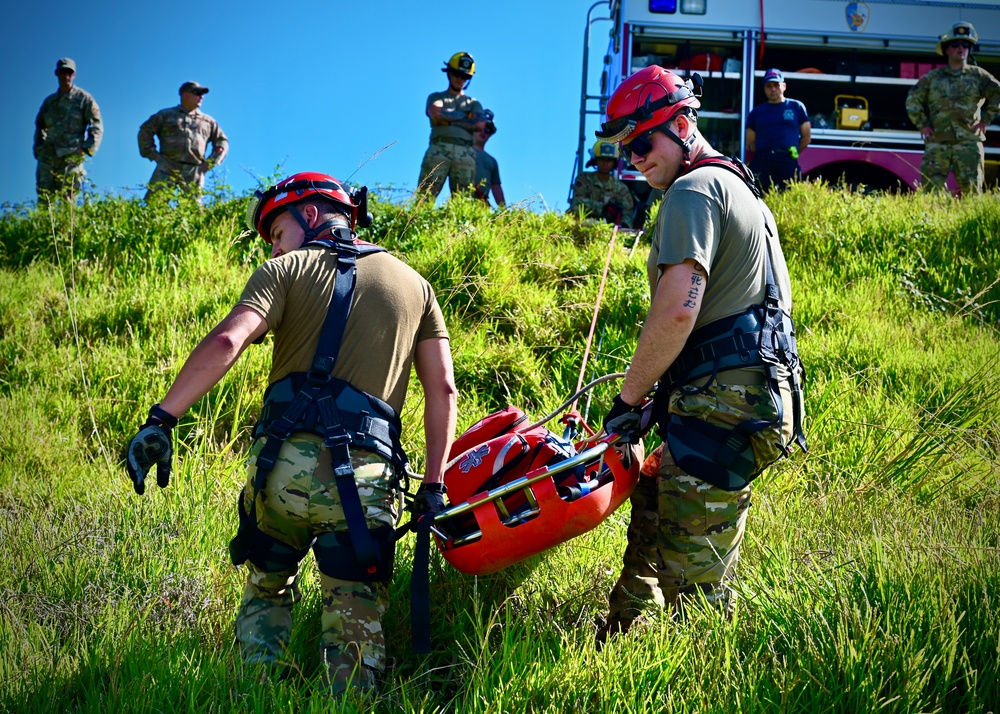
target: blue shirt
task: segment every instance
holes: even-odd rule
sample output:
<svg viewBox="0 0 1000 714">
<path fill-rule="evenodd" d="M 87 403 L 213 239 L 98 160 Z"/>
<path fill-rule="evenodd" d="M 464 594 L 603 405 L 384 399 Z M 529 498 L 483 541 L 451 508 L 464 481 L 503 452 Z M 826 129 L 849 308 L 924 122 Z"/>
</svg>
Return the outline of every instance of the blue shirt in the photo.
<svg viewBox="0 0 1000 714">
<path fill-rule="evenodd" d="M 793 99 L 786 99 L 780 103 L 764 103 L 754 108 L 750 113 L 747 120 L 747 128 L 756 132 L 756 151 L 760 152 L 772 149 L 787 149 L 793 146 L 798 147 L 800 138 L 800 125 L 809 121 L 804 103 Z"/>
</svg>

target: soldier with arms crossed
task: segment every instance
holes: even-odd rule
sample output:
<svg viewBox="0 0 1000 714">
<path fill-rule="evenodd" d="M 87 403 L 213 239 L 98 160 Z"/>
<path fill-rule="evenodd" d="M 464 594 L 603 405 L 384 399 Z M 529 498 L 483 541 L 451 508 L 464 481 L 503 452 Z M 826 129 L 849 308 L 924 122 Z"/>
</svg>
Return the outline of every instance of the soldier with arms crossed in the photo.
<svg viewBox="0 0 1000 714">
<path fill-rule="evenodd" d="M 447 74 L 449 86 L 445 91 L 431 93 L 427 99 L 425 112 L 431 123 L 430 145 L 423 158 L 418 181 L 418 190 L 435 200 L 447 179 L 452 196 L 471 190 L 476 178 L 476 156 L 473 144 L 474 132 L 481 128 L 492 114 L 487 117 L 480 102 L 464 93 L 475 72 L 475 61 L 466 51 L 454 54 L 441 70 Z"/>
</svg>

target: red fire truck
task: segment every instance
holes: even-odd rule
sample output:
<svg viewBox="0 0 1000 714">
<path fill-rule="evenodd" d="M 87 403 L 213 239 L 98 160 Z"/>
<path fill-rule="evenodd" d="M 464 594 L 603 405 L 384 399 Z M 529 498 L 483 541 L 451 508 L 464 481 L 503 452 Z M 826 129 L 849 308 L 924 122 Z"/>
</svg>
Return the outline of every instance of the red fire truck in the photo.
<svg viewBox="0 0 1000 714">
<path fill-rule="evenodd" d="M 932 0 L 869 0 L 860 3 L 841 0 L 603 0 L 591 6 L 587 18 L 578 151 L 574 174 L 582 171 L 608 97 L 626 77 L 650 63 L 673 69 L 683 76 L 697 71 L 705 81 L 698 126 L 716 149 L 746 160 L 745 133 L 748 110 L 765 101 L 762 78 L 767 68 L 781 68 L 787 84 L 786 96 L 804 102 L 812 124 L 812 143 L 798 159 L 806 177 L 884 190 L 910 190 L 919 185 L 923 144 L 918 131 L 908 120 L 905 104 L 908 91 L 924 73 L 946 61 L 936 51 L 937 37 L 961 20 L 973 23 L 980 39 L 971 59 L 1000 78 L 1000 6 L 997 2 Z M 588 65 L 592 35 L 610 26 L 610 37 L 597 93 L 589 87 L 597 82 Z M 996 185 L 1000 158 L 1000 125 L 993 123 L 986 134 L 986 184 Z M 618 173 L 641 200 L 649 191 L 641 174 L 622 160 Z"/>
</svg>

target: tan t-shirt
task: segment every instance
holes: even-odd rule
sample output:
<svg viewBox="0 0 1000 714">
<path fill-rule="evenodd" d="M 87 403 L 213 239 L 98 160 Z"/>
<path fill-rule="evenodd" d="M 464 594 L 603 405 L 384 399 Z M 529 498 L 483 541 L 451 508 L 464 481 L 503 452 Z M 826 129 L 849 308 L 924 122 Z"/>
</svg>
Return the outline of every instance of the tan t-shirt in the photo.
<svg viewBox="0 0 1000 714">
<path fill-rule="evenodd" d="M 781 294 L 781 306 L 791 313 L 791 288 L 786 263 L 781 249 L 773 216 L 763 202 L 756 200 L 739 177 L 722 167 L 706 166 L 694 170 L 678 179 L 665 195 L 658 212 L 646 269 L 652 297 L 663 266 L 678 264 L 689 258 L 699 263 L 709 276 L 695 329 L 719 319 L 742 312 L 749 307 L 763 303 L 766 280 L 765 247 L 768 236 L 765 226 L 765 217 L 775 235 L 770 240 L 772 269 Z"/>
<path fill-rule="evenodd" d="M 396 257 L 384 252 L 360 257 L 357 264 L 357 281 L 353 304 L 332 376 L 348 381 L 355 387 L 387 402 L 399 413 L 402 409 L 417 342 L 433 338 L 448 338 L 446 325 L 432 288 L 424 278 Z M 245 287 L 238 304 L 250 307 L 263 316 L 275 336 L 269 384 L 292 373 L 310 370 L 336 281 L 336 253 L 319 245 L 307 246 L 270 260 L 256 270 Z"/>
</svg>

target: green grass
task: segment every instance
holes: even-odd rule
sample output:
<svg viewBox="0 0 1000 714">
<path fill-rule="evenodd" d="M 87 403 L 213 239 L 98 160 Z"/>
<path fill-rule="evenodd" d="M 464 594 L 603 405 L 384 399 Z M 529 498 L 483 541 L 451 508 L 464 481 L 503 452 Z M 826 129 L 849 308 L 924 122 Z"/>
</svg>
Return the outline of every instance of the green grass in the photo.
<svg viewBox="0 0 1000 714">
<path fill-rule="evenodd" d="M 592 639 L 620 565 L 628 508 L 621 509 L 593 532 L 492 576 L 475 578 L 456 572 L 438 554 L 432 558 L 435 652 L 424 658 L 409 653 L 409 588 L 412 536 L 401 541 L 388 620 L 390 675 L 377 701 L 341 703 L 346 712 L 983 712 L 1000 710 L 1000 370 L 999 203 L 995 194 L 959 202 L 940 195 L 870 196 L 802 184 L 770 200 L 790 268 L 807 382 L 809 454 L 779 465 L 757 483 L 738 580 L 740 606 L 733 622 L 697 608 L 685 623 L 660 618 L 596 650 Z M 321 693 L 318 652 L 320 602 L 315 573 L 307 568 L 289 656 L 294 675 L 282 685 L 263 685 L 243 669 L 232 641 L 232 621 L 244 581 L 227 557 L 246 447 L 269 367 L 268 344 L 250 349 L 233 371 L 181 421 L 172 484 L 137 497 L 117 463 L 118 454 L 196 343 L 230 308 L 264 251 L 240 226 L 241 201 L 224 195 L 207 207 L 145 207 L 138 202 L 104 197 L 50 212 L 15 206 L 0 216 L 0 660 L 0 711 L 301 712 L 337 710 Z M 516 404 L 537 418 L 556 408 L 575 389 L 611 230 L 564 216 L 513 210 L 493 214 L 472 201 L 452 201 L 442 208 L 377 201 L 368 237 L 396 252 L 434 284 L 452 335 L 462 428 L 502 405 Z M 631 256 L 624 245 L 614 251 L 587 377 L 622 371 L 632 353 L 648 300 L 642 246 Z M 404 412 L 405 444 L 419 472 L 423 439 L 420 391 L 413 385 Z M 613 382 L 596 388 L 589 416 L 596 422 L 617 389 Z"/>
</svg>

